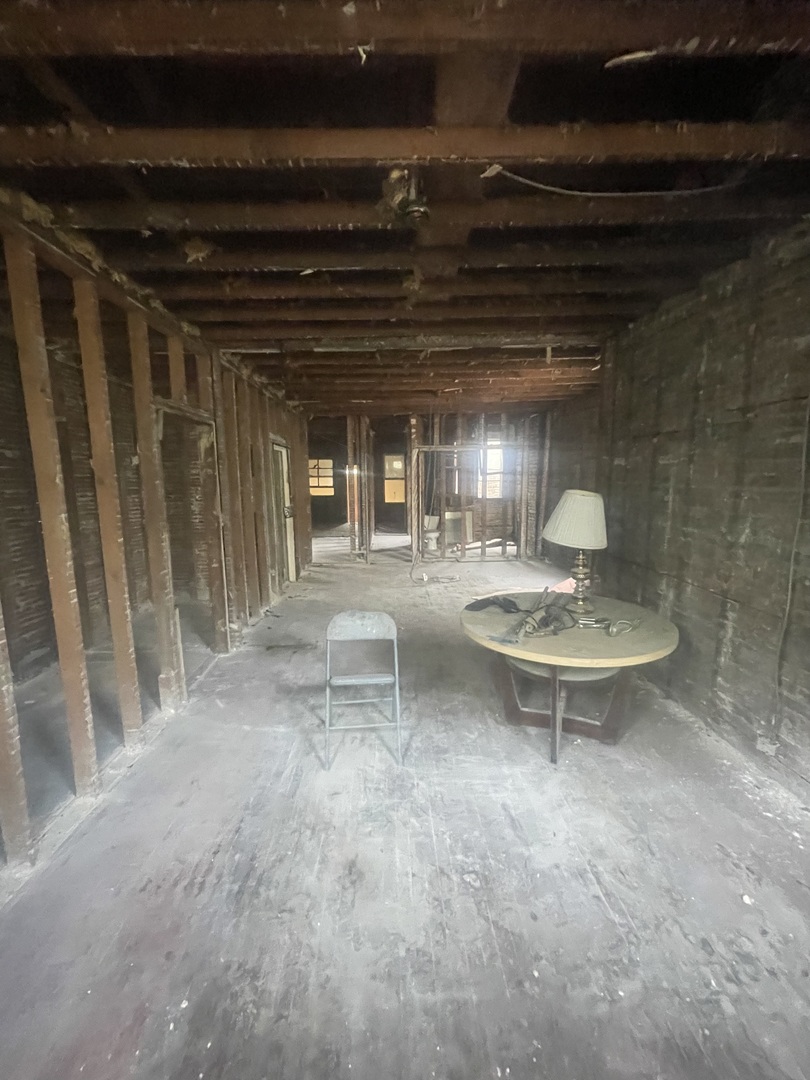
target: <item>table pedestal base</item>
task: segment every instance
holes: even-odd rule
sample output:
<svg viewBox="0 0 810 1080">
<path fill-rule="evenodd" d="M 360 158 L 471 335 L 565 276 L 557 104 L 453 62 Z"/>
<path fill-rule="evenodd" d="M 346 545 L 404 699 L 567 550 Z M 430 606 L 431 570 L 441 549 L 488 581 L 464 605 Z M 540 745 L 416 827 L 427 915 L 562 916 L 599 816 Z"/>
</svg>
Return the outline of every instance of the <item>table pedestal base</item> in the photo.
<svg viewBox="0 0 810 1080">
<path fill-rule="evenodd" d="M 627 669 L 621 669 L 613 681 L 611 688 L 605 687 L 605 694 L 609 696 L 605 713 L 601 720 L 565 713 L 567 693 L 566 685 L 558 678 L 558 667 L 551 667 L 550 686 L 550 710 L 544 711 L 528 707 L 521 701 L 521 688 L 536 681 L 511 668 L 503 656 L 497 656 L 494 665 L 495 678 L 503 697 L 506 722 L 510 724 L 551 728 L 551 762 L 557 763 L 561 732 L 613 743 L 618 739 L 627 704 L 629 681 Z"/>
</svg>

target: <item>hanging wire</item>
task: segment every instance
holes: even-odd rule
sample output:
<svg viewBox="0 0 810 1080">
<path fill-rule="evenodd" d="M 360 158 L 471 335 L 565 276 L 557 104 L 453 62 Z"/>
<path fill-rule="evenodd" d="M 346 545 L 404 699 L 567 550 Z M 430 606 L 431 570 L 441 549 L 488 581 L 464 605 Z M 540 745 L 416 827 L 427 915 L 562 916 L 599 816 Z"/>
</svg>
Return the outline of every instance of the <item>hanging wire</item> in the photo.
<svg viewBox="0 0 810 1080">
<path fill-rule="evenodd" d="M 526 178 L 512 172 L 494 162 L 481 175 L 481 179 L 488 179 L 497 175 L 501 175 L 531 188 L 551 194 L 588 198 L 607 198 L 660 197 L 682 197 L 695 196 L 729 190 L 741 186 L 747 178 L 748 172 L 744 170 L 730 180 L 715 185 L 690 189 L 620 192 L 608 191 L 588 191 L 555 186 Z"/>
</svg>

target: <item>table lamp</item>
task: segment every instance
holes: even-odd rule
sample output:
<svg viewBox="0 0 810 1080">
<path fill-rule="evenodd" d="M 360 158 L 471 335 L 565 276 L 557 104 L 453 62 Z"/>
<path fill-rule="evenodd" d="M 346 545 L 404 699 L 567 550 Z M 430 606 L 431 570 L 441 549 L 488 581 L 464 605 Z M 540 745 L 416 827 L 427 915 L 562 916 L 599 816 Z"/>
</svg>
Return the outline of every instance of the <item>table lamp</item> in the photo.
<svg viewBox="0 0 810 1080">
<path fill-rule="evenodd" d="M 593 613 L 593 605 L 590 600 L 590 572 L 589 559 L 586 552 L 607 548 L 606 526 L 602 496 L 593 492 L 575 489 L 565 491 L 543 530 L 543 538 L 551 543 L 578 550 L 572 571 L 575 587 L 569 609 L 576 618 Z"/>
</svg>

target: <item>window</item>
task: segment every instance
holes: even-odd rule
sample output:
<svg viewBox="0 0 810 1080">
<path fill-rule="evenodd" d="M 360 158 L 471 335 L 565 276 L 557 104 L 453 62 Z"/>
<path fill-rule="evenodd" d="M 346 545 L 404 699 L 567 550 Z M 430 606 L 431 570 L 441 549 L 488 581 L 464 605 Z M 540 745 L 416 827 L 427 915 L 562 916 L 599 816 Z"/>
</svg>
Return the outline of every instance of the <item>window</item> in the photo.
<svg viewBox="0 0 810 1080">
<path fill-rule="evenodd" d="M 478 486 L 478 498 L 501 499 L 503 494 L 503 451 L 500 445 L 500 439 L 490 439 L 488 441 L 486 456 L 486 483 L 484 495 L 484 452 L 480 456 L 480 468 Z"/>
<path fill-rule="evenodd" d="M 404 455 L 384 455 L 384 503 L 405 503 L 405 460 Z"/>
<path fill-rule="evenodd" d="M 309 487 L 311 496 L 331 496 L 335 495 L 334 484 L 333 459 L 309 459 Z"/>
</svg>

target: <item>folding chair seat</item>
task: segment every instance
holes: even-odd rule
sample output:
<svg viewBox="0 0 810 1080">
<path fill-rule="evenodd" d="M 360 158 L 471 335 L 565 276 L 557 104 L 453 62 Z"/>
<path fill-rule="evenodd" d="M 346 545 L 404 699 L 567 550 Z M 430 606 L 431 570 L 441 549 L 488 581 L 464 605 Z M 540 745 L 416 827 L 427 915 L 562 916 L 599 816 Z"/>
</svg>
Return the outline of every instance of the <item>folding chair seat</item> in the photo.
<svg viewBox="0 0 810 1080">
<path fill-rule="evenodd" d="M 326 767 L 330 768 L 330 735 L 332 731 L 349 730 L 367 730 L 396 726 L 398 761 L 402 765 L 402 756 L 397 628 L 393 619 L 384 612 L 348 610 L 335 615 L 328 625 L 326 635 Z M 336 643 L 347 643 L 364 641 L 391 641 L 393 649 L 393 670 L 382 672 L 354 672 L 333 674 L 333 648 Z M 356 705 L 364 705 L 388 701 L 391 708 L 391 719 L 380 723 L 332 724 L 332 708 Z M 373 698 L 333 699 L 332 689 L 359 686 L 391 687 L 390 695 Z"/>
</svg>

